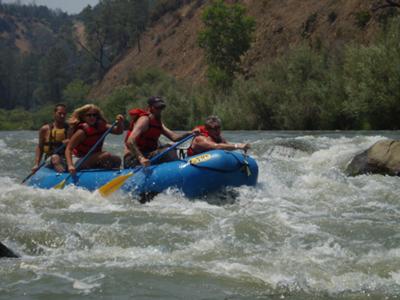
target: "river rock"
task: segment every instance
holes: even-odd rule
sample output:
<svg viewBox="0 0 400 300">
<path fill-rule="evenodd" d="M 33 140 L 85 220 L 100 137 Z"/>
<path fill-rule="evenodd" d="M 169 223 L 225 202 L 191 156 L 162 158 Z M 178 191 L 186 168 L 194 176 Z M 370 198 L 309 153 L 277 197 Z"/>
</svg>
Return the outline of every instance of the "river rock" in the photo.
<svg viewBox="0 0 400 300">
<path fill-rule="evenodd" d="M 13 258 L 18 258 L 19 256 L 17 255 L 10 249 L 0 242 L 0 258 L 4 257 Z"/>
<path fill-rule="evenodd" d="M 392 176 L 400 174 L 400 141 L 388 139 L 379 141 L 363 152 L 355 156 L 346 168 L 346 172 L 350 175 L 354 176 L 363 174 L 372 173 L 377 174 L 392 175 Z"/>
</svg>

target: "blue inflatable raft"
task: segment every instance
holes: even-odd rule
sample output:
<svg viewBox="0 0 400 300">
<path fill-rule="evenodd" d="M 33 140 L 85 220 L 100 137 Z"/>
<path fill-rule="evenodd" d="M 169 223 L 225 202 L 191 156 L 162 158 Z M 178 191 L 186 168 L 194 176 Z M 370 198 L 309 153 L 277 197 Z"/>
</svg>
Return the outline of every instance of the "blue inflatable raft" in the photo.
<svg viewBox="0 0 400 300">
<path fill-rule="evenodd" d="M 62 181 L 67 178 L 66 185 L 73 184 L 91 191 L 95 191 L 115 178 L 133 172 L 133 175 L 128 178 L 120 188 L 120 190 L 136 195 L 143 195 L 147 193 L 159 193 L 169 188 L 176 188 L 184 193 L 189 198 L 202 196 L 220 190 L 225 187 L 230 186 L 238 186 L 245 185 L 252 186 L 256 185 L 258 176 L 258 167 L 256 161 L 252 158 L 239 152 L 218 150 L 214 150 L 181 160 L 154 165 L 144 168 L 113 170 L 104 170 L 96 169 L 79 171 L 74 177 L 68 176 L 68 173 L 56 173 L 53 169 L 45 168 L 41 169 L 27 181 L 27 185 L 47 189 L 52 188 Z"/>
</svg>

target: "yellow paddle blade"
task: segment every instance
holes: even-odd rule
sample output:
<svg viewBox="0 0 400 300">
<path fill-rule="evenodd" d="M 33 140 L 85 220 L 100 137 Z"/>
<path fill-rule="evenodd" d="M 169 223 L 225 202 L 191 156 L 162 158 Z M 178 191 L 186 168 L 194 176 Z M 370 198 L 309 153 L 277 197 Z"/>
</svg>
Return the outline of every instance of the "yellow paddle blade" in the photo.
<svg viewBox="0 0 400 300">
<path fill-rule="evenodd" d="M 63 180 L 52 188 L 56 189 L 63 189 L 65 185 L 66 181 L 65 179 Z"/>
<path fill-rule="evenodd" d="M 104 197 L 106 197 L 108 196 L 117 190 L 124 184 L 126 180 L 134 174 L 135 173 L 131 172 L 124 175 L 119 176 L 113 179 L 98 189 L 99 193 Z"/>
</svg>

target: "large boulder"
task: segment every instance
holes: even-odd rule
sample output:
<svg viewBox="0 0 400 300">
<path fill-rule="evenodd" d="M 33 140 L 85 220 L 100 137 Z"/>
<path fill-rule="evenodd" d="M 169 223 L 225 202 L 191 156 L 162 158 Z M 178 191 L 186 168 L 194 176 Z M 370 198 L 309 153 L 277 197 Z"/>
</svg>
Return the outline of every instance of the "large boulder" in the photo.
<svg viewBox="0 0 400 300">
<path fill-rule="evenodd" d="M 396 175 L 400 175 L 400 141 L 392 140 L 382 140 L 379 141 L 363 152 L 355 156 L 346 168 L 346 172 L 350 175 L 354 176 L 362 174 L 373 173 L 389 175 L 395 176 Z"/>
</svg>

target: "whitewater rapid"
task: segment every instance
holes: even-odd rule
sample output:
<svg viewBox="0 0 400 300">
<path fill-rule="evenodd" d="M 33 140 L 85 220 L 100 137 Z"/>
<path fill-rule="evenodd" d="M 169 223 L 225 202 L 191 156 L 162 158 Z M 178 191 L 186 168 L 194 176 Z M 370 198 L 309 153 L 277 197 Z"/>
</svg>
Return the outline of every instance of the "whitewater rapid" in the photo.
<svg viewBox="0 0 400 300">
<path fill-rule="evenodd" d="M 96 194 L 69 186 L 63 190 L 38 190 L 18 184 L 29 173 L 33 160 L 36 132 L 20 132 L 0 132 L 0 240 L 19 254 L 22 258 L 0 260 L 0 299 L 20 299 L 57 296 L 60 300 L 81 297 L 95 298 L 178 299 L 331 299 L 391 299 L 400 294 L 400 178 L 377 175 L 349 177 L 343 172 L 352 157 L 381 139 L 399 137 L 397 132 L 228 132 L 225 137 L 234 142 L 249 142 L 253 145 L 250 153 L 259 163 L 259 182 L 257 186 L 231 189 L 224 193 L 190 201 L 178 191 L 171 189 L 157 196 L 149 203 L 142 205 L 127 195 L 117 193 L 106 199 Z M 109 137 L 106 143 L 107 150 L 122 154 L 122 137 Z"/>
</svg>

